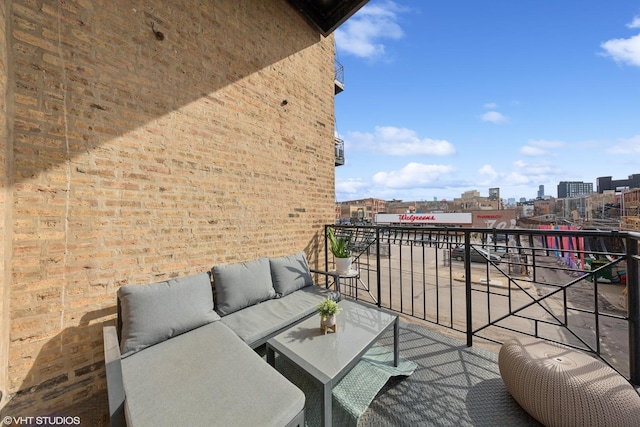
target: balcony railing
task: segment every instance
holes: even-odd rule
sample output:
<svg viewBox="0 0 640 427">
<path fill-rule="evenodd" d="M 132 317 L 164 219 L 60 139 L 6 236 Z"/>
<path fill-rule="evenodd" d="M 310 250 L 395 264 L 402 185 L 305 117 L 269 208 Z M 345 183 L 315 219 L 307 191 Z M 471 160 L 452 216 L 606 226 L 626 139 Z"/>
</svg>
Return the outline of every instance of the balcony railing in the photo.
<svg viewBox="0 0 640 427">
<path fill-rule="evenodd" d="M 334 60 L 335 62 L 334 86 L 334 94 L 338 94 L 344 91 L 344 67 L 338 60 Z"/>
<path fill-rule="evenodd" d="M 336 137 L 334 141 L 335 145 L 335 166 L 340 166 L 345 164 L 344 149 L 344 142 L 343 140 Z"/>
<path fill-rule="evenodd" d="M 350 234 L 353 240 L 352 255 L 359 274 L 356 278 L 346 278 L 341 281 L 341 291 L 344 295 L 429 322 L 465 333 L 468 347 L 478 340 L 499 344 L 514 336 L 528 335 L 578 348 L 597 356 L 636 385 L 640 385 L 640 279 L 638 275 L 638 246 L 640 234 L 621 232 L 457 228 L 406 226 L 401 227 L 336 225 L 337 233 Z M 325 260 L 328 269 L 333 268 L 333 259 L 328 254 Z"/>
</svg>

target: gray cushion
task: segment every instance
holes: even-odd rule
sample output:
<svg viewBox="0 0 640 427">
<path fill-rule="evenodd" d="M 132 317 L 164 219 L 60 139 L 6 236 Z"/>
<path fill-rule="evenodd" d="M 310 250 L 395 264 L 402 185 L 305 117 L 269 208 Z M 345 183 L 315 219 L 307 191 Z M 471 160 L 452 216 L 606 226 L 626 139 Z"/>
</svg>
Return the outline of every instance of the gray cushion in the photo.
<svg viewBox="0 0 640 427">
<path fill-rule="evenodd" d="M 268 258 L 262 258 L 241 264 L 221 266 L 217 266 L 213 268 L 214 283 L 216 292 L 216 310 L 220 316 L 224 316 L 244 308 L 275 297 L 276 294 L 271 279 L 270 266 Z"/>
<path fill-rule="evenodd" d="M 203 325 L 220 319 L 213 309 L 213 299 L 210 279 L 207 272 L 195 275 L 147 285 L 128 285 L 121 287 L 118 291 L 118 298 L 120 302 L 120 319 L 122 323 L 121 340 L 121 352 L 124 357 L 148 347 Z"/>
<path fill-rule="evenodd" d="M 284 296 L 304 287 L 314 285 L 306 258 L 305 253 L 301 251 L 293 255 L 270 259 L 271 274 L 274 288 L 276 292 L 279 296 Z"/>
<path fill-rule="evenodd" d="M 122 360 L 123 381 L 126 394 L 126 412 L 129 426 L 274 426 L 279 427 L 284 426 L 304 408 L 305 398 L 303 393 L 263 360 L 256 352 L 252 350 L 221 322 L 214 322 L 144 350 Z"/>
<path fill-rule="evenodd" d="M 232 329 L 241 339 L 254 348 L 262 344 L 272 334 L 314 313 L 318 305 L 327 298 L 336 299 L 335 292 L 316 286 L 310 286 L 303 288 L 284 297 L 267 301 L 245 310 L 223 317 L 221 321 Z"/>
</svg>

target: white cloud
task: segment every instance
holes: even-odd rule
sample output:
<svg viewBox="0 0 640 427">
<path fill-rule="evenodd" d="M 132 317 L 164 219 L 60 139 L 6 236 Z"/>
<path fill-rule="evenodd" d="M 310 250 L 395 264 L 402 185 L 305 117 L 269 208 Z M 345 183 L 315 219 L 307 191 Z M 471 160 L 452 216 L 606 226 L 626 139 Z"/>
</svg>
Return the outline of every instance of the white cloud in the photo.
<svg viewBox="0 0 640 427">
<path fill-rule="evenodd" d="M 640 34 L 627 38 L 622 38 L 609 40 L 602 43 L 601 48 L 605 51 L 604 55 L 609 56 L 617 62 L 624 63 L 635 66 L 640 66 Z M 636 16 L 630 24 L 627 24 L 627 27 L 635 29 L 636 28 L 640 28 L 640 17 Z"/>
<path fill-rule="evenodd" d="M 508 184 L 512 186 L 517 185 L 521 185 L 530 183 L 532 181 L 529 176 L 526 175 L 517 171 L 514 171 L 510 173 L 505 177 L 504 181 L 510 183 Z"/>
<path fill-rule="evenodd" d="M 455 154 L 455 148 L 451 143 L 445 140 L 439 140 L 428 138 L 420 138 L 415 131 L 410 129 L 387 126 L 378 126 L 373 133 L 352 132 L 347 139 L 358 148 L 381 152 L 388 155 L 398 156 L 419 155 L 426 155 L 443 156 Z"/>
<path fill-rule="evenodd" d="M 623 154 L 640 155 L 640 135 L 636 135 L 628 139 L 622 139 L 619 144 L 614 145 L 607 149 L 607 152 L 613 154 Z"/>
<path fill-rule="evenodd" d="M 497 186 L 506 191 L 505 196 L 511 191 L 517 193 L 530 186 L 550 182 L 556 182 L 563 178 L 567 174 L 548 162 L 528 163 L 521 160 L 513 161 L 511 170 L 496 170 L 491 164 L 485 164 L 478 169 L 474 181 L 466 180 L 458 185 L 449 185 L 448 188 L 452 188 L 463 187 L 469 189 L 481 189 L 494 186 Z"/>
<path fill-rule="evenodd" d="M 628 24 L 627 25 L 628 28 L 640 28 L 640 16 L 635 16 L 632 22 Z"/>
<path fill-rule="evenodd" d="M 481 116 L 482 121 L 494 123 L 498 124 L 502 123 L 506 123 L 508 120 L 508 118 L 502 114 L 498 112 L 494 111 L 490 111 L 485 113 Z"/>
<path fill-rule="evenodd" d="M 356 194 L 361 190 L 367 187 L 367 184 L 360 179 L 348 179 L 344 181 L 336 181 L 335 186 L 336 193 Z"/>
<path fill-rule="evenodd" d="M 561 141 L 545 140 L 530 140 L 528 143 L 531 145 L 549 149 L 555 149 L 560 148 L 565 146 L 565 142 Z"/>
<path fill-rule="evenodd" d="M 520 151 L 523 155 L 532 156 L 540 156 L 551 155 L 558 152 L 557 150 L 565 146 L 565 143 L 561 141 L 535 140 L 530 140 L 527 144 L 520 149 Z"/>
<path fill-rule="evenodd" d="M 393 188 L 409 188 L 424 187 L 437 181 L 440 176 L 453 172 L 456 168 L 446 165 L 430 165 L 412 162 L 408 164 L 400 170 L 387 172 L 378 172 L 373 177 L 373 181 L 378 184 Z"/>
<path fill-rule="evenodd" d="M 495 180 L 499 175 L 491 165 L 487 164 L 484 164 L 478 171 L 479 175 L 485 176 L 492 180 Z"/>
<path fill-rule="evenodd" d="M 500 175 L 491 165 L 486 164 L 476 171 L 479 175 L 479 179 L 475 180 L 474 184 L 481 186 L 492 186 L 494 182 L 499 179 Z"/>
<path fill-rule="evenodd" d="M 640 66 L 640 34 L 627 39 L 615 39 L 602 43 L 602 47 L 606 52 L 610 56 L 617 62 L 627 63 L 630 65 Z"/>
<path fill-rule="evenodd" d="M 389 1 L 365 6 L 335 31 L 335 39 L 337 51 L 344 52 L 363 58 L 377 58 L 385 55 L 385 46 L 380 40 L 387 39 L 396 40 L 402 38 L 404 34 L 402 29 L 397 22 L 398 18 L 397 13 L 404 10 L 393 2 Z"/>
<path fill-rule="evenodd" d="M 541 156 L 547 153 L 542 149 L 538 147 L 529 146 L 525 146 L 521 148 L 520 152 L 525 155 L 530 156 Z"/>
<path fill-rule="evenodd" d="M 512 179 L 508 177 L 514 176 L 517 180 L 517 177 L 528 177 L 527 179 L 533 182 L 541 182 L 547 180 L 548 177 L 561 174 L 563 173 L 548 162 L 543 162 L 530 164 L 522 161 L 515 161 L 513 164 L 514 169 L 505 180 Z"/>
<path fill-rule="evenodd" d="M 491 109 L 492 110 L 497 108 L 497 104 L 495 103 L 487 103 L 485 104 L 484 104 L 483 108 L 487 109 Z"/>
</svg>

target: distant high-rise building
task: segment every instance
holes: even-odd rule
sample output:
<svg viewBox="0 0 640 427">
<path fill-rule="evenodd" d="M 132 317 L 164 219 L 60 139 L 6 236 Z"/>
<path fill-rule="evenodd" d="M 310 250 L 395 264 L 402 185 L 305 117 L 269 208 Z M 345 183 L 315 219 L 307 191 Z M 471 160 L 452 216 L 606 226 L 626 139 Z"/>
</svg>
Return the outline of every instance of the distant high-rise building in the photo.
<svg viewBox="0 0 640 427">
<path fill-rule="evenodd" d="M 499 200 L 500 198 L 500 188 L 489 188 L 489 199 L 492 200 Z"/>
<path fill-rule="evenodd" d="M 634 174 L 629 176 L 629 178 L 625 180 L 612 180 L 612 176 L 604 177 L 598 177 L 596 181 L 597 185 L 597 191 L 600 195 L 605 191 L 611 190 L 614 191 L 620 191 L 625 189 L 640 188 L 640 174 Z"/>
<path fill-rule="evenodd" d="M 593 193 L 593 184 L 580 181 L 561 181 L 557 187 L 557 198 L 570 198 Z"/>
<path fill-rule="evenodd" d="M 537 194 L 537 198 L 542 199 L 544 195 L 544 185 L 539 185 L 539 188 Z"/>
<path fill-rule="evenodd" d="M 501 198 L 500 195 L 500 188 L 495 187 L 497 188 L 489 188 L 489 200 L 493 201 L 498 203 L 498 209 L 504 209 L 503 203 Z"/>
</svg>

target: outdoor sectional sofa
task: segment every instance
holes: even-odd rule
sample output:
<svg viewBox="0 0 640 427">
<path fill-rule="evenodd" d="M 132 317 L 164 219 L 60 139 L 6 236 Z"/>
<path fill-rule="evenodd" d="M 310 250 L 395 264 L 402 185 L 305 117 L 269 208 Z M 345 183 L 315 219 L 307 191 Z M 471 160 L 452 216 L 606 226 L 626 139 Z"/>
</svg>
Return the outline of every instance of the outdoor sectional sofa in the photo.
<svg viewBox="0 0 640 427">
<path fill-rule="evenodd" d="M 127 285 L 120 288 L 117 295 L 117 326 L 104 326 L 104 345 L 111 425 L 144 426 L 180 425 L 199 426 L 304 426 L 305 395 L 269 365 L 255 350 L 277 333 L 313 314 L 318 304 L 326 298 L 336 299 L 339 295 L 313 283 L 311 273 L 304 253 L 300 252 L 291 256 L 275 258 L 261 258 L 247 263 L 214 267 L 211 272 L 145 285 Z M 215 292 L 211 290 L 212 275 Z"/>
</svg>

